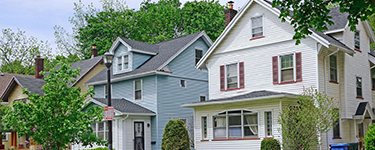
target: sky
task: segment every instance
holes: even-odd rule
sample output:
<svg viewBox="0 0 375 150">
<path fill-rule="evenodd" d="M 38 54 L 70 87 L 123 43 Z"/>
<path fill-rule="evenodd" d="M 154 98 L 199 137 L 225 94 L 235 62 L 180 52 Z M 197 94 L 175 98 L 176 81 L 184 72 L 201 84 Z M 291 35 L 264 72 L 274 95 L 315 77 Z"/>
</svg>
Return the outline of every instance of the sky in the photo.
<svg viewBox="0 0 375 150">
<path fill-rule="evenodd" d="M 79 1 L 77 0 L 1 0 L 0 11 L 0 29 L 6 29 L 11 28 L 15 33 L 18 27 L 21 31 L 25 31 L 28 37 L 32 36 L 37 38 L 39 40 L 48 41 L 48 42 L 53 50 L 53 52 L 56 48 L 53 26 L 60 25 L 69 32 L 72 33 L 72 26 L 69 21 L 69 17 L 72 17 L 74 12 L 74 3 Z M 125 0 L 129 8 L 139 10 L 140 4 L 143 0 Z M 81 0 L 86 5 L 92 3 L 97 8 L 101 8 L 100 0 Z M 234 0 L 234 8 L 238 8 L 243 6 L 247 0 Z M 218 0 L 224 6 L 229 0 Z M 187 1 L 193 1 L 191 0 L 179 0 L 183 4 Z M 156 1 L 158 0 L 151 0 Z"/>
</svg>

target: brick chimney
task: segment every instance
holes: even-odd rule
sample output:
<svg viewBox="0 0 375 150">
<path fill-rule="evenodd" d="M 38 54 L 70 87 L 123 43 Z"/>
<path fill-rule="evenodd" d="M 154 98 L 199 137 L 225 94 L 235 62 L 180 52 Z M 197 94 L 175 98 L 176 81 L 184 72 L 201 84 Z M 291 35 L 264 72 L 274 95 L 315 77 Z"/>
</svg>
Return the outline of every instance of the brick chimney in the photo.
<svg viewBox="0 0 375 150">
<path fill-rule="evenodd" d="M 229 8 L 225 10 L 225 26 L 227 26 L 235 16 L 237 14 L 237 10 L 234 10 L 233 8 L 233 4 L 234 2 L 233 1 L 229 1 L 228 4 L 229 4 Z"/>
<path fill-rule="evenodd" d="M 40 78 L 44 78 L 42 77 L 44 76 L 39 73 L 44 70 L 44 59 L 42 58 L 38 55 L 37 56 L 35 59 L 35 78 L 42 79 Z"/>
<path fill-rule="evenodd" d="M 97 45 L 96 44 L 92 44 L 91 54 L 92 54 L 91 58 L 93 58 L 97 56 L 98 56 L 98 52 Z"/>
</svg>

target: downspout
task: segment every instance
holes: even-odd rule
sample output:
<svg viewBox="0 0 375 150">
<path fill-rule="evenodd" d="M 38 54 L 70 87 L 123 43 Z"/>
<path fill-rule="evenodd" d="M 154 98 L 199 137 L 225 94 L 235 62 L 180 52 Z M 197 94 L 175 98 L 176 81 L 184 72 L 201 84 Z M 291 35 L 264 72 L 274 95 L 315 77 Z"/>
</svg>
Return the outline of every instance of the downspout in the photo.
<svg viewBox="0 0 375 150">
<path fill-rule="evenodd" d="M 324 57 L 323 62 L 324 60 L 324 91 L 326 95 L 327 93 L 327 78 L 326 76 L 327 72 L 326 74 L 327 70 L 327 65 L 326 61 L 328 57 L 338 52 L 339 50 L 339 48 L 337 48 L 337 50 Z M 328 133 L 326 133 L 326 139 L 327 147 L 329 146 L 328 137 Z"/>
<path fill-rule="evenodd" d="M 119 121 L 120 124 L 120 122 L 123 123 L 123 121 L 127 119 L 129 116 L 129 114 L 127 114 L 127 116 Z M 128 136 L 124 135 L 126 136 L 122 135 L 123 138 L 125 138 L 125 142 L 126 140 L 126 137 Z M 119 146 L 120 141 L 118 140 L 117 139 L 118 143 L 118 148 Z M 125 149 L 125 145 L 122 145 L 122 148 Z M 123 129 L 123 124 L 122 123 L 121 129 Z M 124 144 L 127 142 L 124 143 L 124 142 L 120 142 Z M 122 130 L 122 132 L 125 132 L 123 130 Z M 122 134 L 124 133 L 121 133 L 121 135 Z M 119 137 L 118 135 L 117 138 Z M 121 140 L 123 141 L 124 139 Z"/>
</svg>

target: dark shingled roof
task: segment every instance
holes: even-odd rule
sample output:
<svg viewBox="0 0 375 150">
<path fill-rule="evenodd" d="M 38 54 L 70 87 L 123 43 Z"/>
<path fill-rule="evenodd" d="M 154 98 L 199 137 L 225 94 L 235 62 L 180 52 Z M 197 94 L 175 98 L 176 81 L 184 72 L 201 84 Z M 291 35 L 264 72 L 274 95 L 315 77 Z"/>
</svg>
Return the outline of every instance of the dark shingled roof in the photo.
<svg viewBox="0 0 375 150">
<path fill-rule="evenodd" d="M 30 78 L 34 78 L 34 76 L 30 75 L 21 75 L 17 74 L 5 73 L 1 73 L 0 71 L 0 97 L 6 89 L 8 85 L 13 77 L 13 76 L 24 77 Z"/>
<path fill-rule="evenodd" d="M 136 104 L 125 99 L 112 99 L 112 101 L 111 102 L 113 107 L 117 110 L 121 111 L 123 113 L 149 113 L 154 114 L 156 113 L 148 109 Z M 92 98 L 94 99 L 106 105 L 107 105 L 107 99 L 105 98 Z"/>
<path fill-rule="evenodd" d="M 151 44 L 138 41 L 130 40 L 132 39 L 120 38 L 124 41 L 130 46 L 135 49 L 141 50 L 154 53 L 158 53 L 159 52 L 158 49 L 159 51 L 159 46 L 155 45 L 156 44 Z"/>
<path fill-rule="evenodd" d="M 339 7 L 335 7 L 335 8 L 330 9 L 330 13 L 328 15 L 332 17 L 332 19 L 331 19 L 334 23 L 333 25 L 329 26 L 328 27 L 328 31 L 332 30 L 341 29 L 345 28 L 345 27 L 348 22 L 348 18 L 347 20 L 348 14 L 347 12 L 342 13 L 341 14 L 340 9 Z"/>
<path fill-rule="evenodd" d="M 312 31 L 317 34 L 328 41 L 329 41 L 329 43 L 339 46 L 343 48 L 344 48 L 354 51 L 354 50 L 349 47 L 345 44 L 341 42 L 335 38 L 329 35 L 327 35 L 323 33 L 315 31 Z"/>
<path fill-rule="evenodd" d="M 211 99 L 207 101 L 199 102 L 194 102 L 197 103 L 207 103 L 221 101 L 231 101 L 247 99 L 255 98 L 260 97 L 272 96 L 279 95 L 297 96 L 296 94 L 281 92 L 276 92 L 263 90 L 261 91 L 255 91 L 245 94 L 231 97 L 216 99 Z"/>
<path fill-rule="evenodd" d="M 170 58 L 174 55 L 182 48 L 190 42 L 200 34 L 203 32 L 199 32 L 197 33 L 196 33 L 184 36 L 159 43 L 151 44 L 144 43 L 143 47 L 148 47 L 146 46 L 154 45 L 153 48 L 158 47 L 158 54 L 154 56 L 153 56 L 147 61 L 139 67 L 132 71 L 124 73 L 113 75 L 113 71 L 111 71 L 111 79 L 115 79 L 121 77 L 137 74 L 152 71 L 156 71 L 158 67 L 162 65 Z M 88 81 L 85 84 L 98 81 L 102 81 L 107 79 L 107 77 L 106 68 L 99 73 Z M 138 42 L 138 44 L 139 44 L 144 42 Z"/>
<path fill-rule="evenodd" d="M 368 103 L 369 102 L 362 102 L 358 105 L 355 115 L 363 115 L 366 109 L 366 107 Z"/>
<path fill-rule="evenodd" d="M 15 77 L 16 79 L 23 88 L 27 88 L 31 93 L 32 94 L 34 93 L 39 95 L 43 95 L 44 93 L 42 89 L 41 89 L 42 87 L 45 83 L 45 81 L 41 79 L 32 78 L 22 77 Z"/>
</svg>

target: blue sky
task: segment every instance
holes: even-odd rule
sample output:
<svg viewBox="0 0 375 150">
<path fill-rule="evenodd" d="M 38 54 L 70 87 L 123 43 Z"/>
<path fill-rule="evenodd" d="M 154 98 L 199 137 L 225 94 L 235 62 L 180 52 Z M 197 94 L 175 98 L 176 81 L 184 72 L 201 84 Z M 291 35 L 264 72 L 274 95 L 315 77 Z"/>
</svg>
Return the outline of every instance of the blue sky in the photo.
<svg viewBox="0 0 375 150">
<path fill-rule="evenodd" d="M 14 32 L 18 28 L 23 31 L 26 31 L 26 35 L 35 37 L 39 40 L 48 41 L 52 50 L 56 47 L 53 28 L 55 25 L 59 25 L 63 27 L 68 31 L 71 32 L 72 26 L 68 20 L 70 16 L 73 16 L 74 10 L 74 2 L 78 2 L 78 0 L 1 0 L 0 11 L 0 29 L 11 28 Z M 126 4 L 127 4 L 129 8 L 139 9 L 140 3 L 144 0 L 126 0 Z M 97 8 L 101 8 L 99 0 L 81 0 L 86 5 L 92 2 Z M 242 7 L 247 0 L 235 0 L 235 8 Z M 229 0 L 220 0 L 220 4 L 226 4 Z M 183 3 L 189 0 L 179 0 Z M 151 0 L 156 1 L 158 0 Z"/>
</svg>

